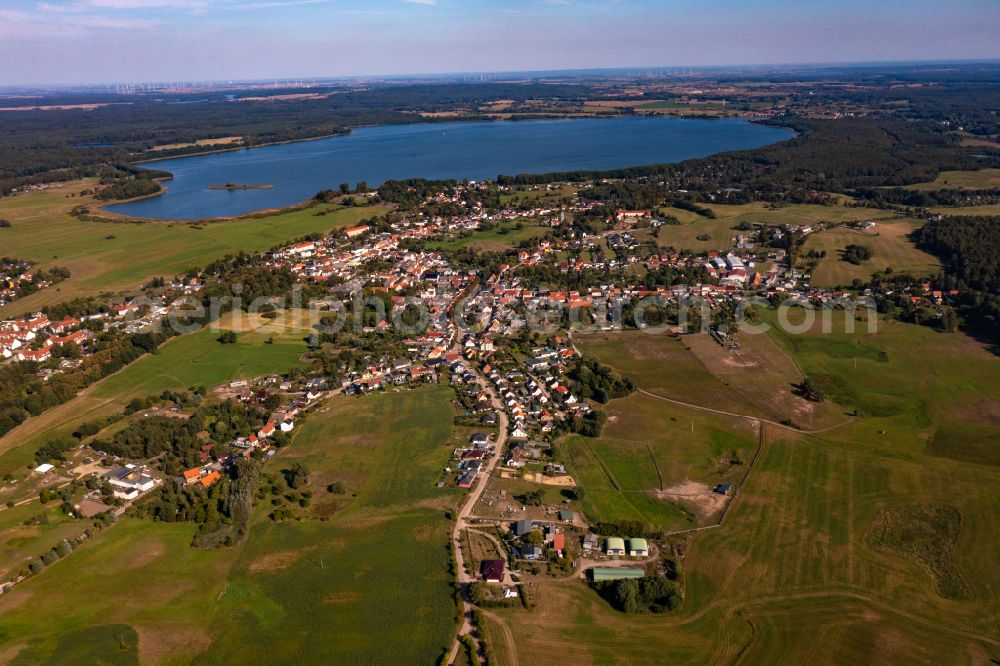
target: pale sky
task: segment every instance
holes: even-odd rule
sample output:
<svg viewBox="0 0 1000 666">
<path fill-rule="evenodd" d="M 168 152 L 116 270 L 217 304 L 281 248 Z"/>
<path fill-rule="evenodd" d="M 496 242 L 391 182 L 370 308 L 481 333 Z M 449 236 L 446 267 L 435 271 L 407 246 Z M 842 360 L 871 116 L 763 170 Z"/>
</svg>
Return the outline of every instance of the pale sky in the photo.
<svg viewBox="0 0 1000 666">
<path fill-rule="evenodd" d="M 366 0 L 0 0 L 0 84 L 177 81 L 626 67 L 660 67 L 794 63 L 1000 58 L 1000 0 L 842 0 L 832 3 L 807 0 Z"/>
</svg>

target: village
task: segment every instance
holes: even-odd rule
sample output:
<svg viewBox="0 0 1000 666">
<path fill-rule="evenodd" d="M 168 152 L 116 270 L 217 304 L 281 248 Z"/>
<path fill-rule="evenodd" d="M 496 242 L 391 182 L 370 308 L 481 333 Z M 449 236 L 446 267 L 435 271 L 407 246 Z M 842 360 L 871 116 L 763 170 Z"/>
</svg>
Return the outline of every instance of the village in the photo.
<svg viewBox="0 0 1000 666">
<path fill-rule="evenodd" d="M 644 304 L 670 312 L 692 305 L 705 313 L 692 331 L 671 323 L 666 327 L 674 334 L 706 329 L 723 348 L 738 346 L 726 329 L 733 307 L 751 297 L 825 309 L 844 305 L 846 290 L 811 287 L 808 265 L 792 256 L 801 240 L 818 231 L 844 226 L 859 234 L 875 232 L 878 222 L 791 225 L 739 224 L 727 249 L 696 252 L 661 247 L 654 241 L 660 228 L 672 222 L 654 210 L 616 210 L 584 228 L 571 225 L 575 215 L 592 215 L 599 202 L 576 197 L 557 206 L 494 207 L 470 203 L 489 189 L 471 182 L 428 197 L 415 215 L 400 213 L 274 249 L 260 256 L 260 267 L 289 274 L 311 294 L 299 307 L 310 314 L 310 345 L 354 346 L 363 338 L 365 349 L 352 351 L 333 371 L 247 377 L 211 387 L 201 401 L 237 403 L 247 409 L 252 421 L 226 439 L 207 439 L 197 451 L 197 463 L 168 473 L 162 459 L 115 456 L 84 446 L 57 459 L 42 459 L 19 484 L 24 494 L 77 488 L 66 511 L 87 519 L 122 516 L 165 486 L 204 494 L 235 475 L 238 460 L 266 463 L 291 442 L 298 423 L 334 395 L 358 396 L 444 384 L 455 393 L 454 449 L 442 466 L 438 488 L 466 492 L 454 529 L 458 578 L 467 601 L 477 607 L 531 603 L 537 577 L 582 578 L 599 591 L 618 581 L 653 576 L 683 596 L 683 548 L 635 526 L 630 530 L 590 525 L 576 506 L 583 493 L 553 450 L 553 443 L 598 415 L 571 375 L 583 360 L 571 338 L 575 330 L 612 331 L 645 325 L 622 314 Z M 42 311 L 0 323 L 0 353 L 7 364 L 24 364 L 43 380 L 78 367 L 96 350 L 97 337 L 157 330 L 169 317 L 184 313 L 214 279 L 210 274 L 191 273 L 150 285 L 142 294 L 105 302 L 98 310 L 52 320 Z M 503 252 L 494 270 L 484 271 L 457 261 L 442 245 L 514 222 L 538 228 L 542 235 Z M 853 296 L 884 298 L 900 292 L 913 305 L 940 309 L 957 296 L 924 282 L 867 288 Z M 189 418 L 193 407 L 153 399 L 132 417 Z M 724 482 L 713 489 L 724 505 L 738 489 Z M 26 578 L 23 573 L 7 581 L 7 589 Z M 283 304 L 267 298 L 265 312 Z M 674 595 L 656 603 L 679 604 Z M 545 194 L 551 186 L 527 189 Z"/>
</svg>

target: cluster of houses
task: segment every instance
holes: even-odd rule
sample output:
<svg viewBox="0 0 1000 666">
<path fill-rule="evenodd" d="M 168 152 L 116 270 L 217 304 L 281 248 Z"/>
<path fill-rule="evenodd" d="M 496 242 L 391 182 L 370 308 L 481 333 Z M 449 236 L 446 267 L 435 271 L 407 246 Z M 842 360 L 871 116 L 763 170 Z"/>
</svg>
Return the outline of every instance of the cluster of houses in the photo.
<svg viewBox="0 0 1000 666">
<path fill-rule="evenodd" d="M 169 314 L 179 303 L 166 305 L 156 301 L 143 306 L 134 298 L 126 298 L 122 303 L 112 305 L 101 311 L 76 317 L 68 316 L 58 321 L 51 321 L 46 314 L 39 312 L 23 318 L 0 321 L 0 361 L 31 361 L 41 363 L 49 361 L 60 346 L 75 345 L 84 357 L 91 351 L 89 343 L 94 337 L 92 330 L 97 321 L 104 331 L 118 330 L 129 334 L 147 330 L 157 324 L 160 318 Z M 79 360 L 68 358 L 61 361 L 61 367 L 70 367 L 78 364 Z"/>
<path fill-rule="evenodd" d="M 485 432 L 475 432 L 470 437 L 468 447 L 457 449 L 452 456 L 455 461 L 455 471 L 457 472 L 456 485 L 460 488 L 466 489 L 471 488 L 482 469 L 490 448 L 490 435 Z"/>
<path fill-rule="evenodd" d="M 63 345 L 75 344 L 84 352 L 86 342 L 93 336 L 89 330 L 81 328 L 82 322 L 70 316 L 54 323 L 42 312 L 26 318 L 0 322 L 0 358 L 21 361 L 45 362 L 52 357 L 53 350 Z"/>
<path fill-rule="evenodd" d="M 254 433 L 238 436 L 231 444 L 232 448 L 245 458 L 250 458 L 255 450 L 259 450 L 270 453 L 271 445 L 277 433 L 289 433 L 294 430 L 297 416 L 321 398 L 324 394 L 316 389 L 309 389 L 303 397 L 292 399 L 284 405 L 270 413 L 266 422 Z"/>
<path fill-rule="evenodd" d="M 25 287 L 32 284 L 36 276 L 31 272 L 29 263 L 15 260 L 0 260 L 0 306 L 4 306 L 18 298 Z M 35 286 L 41 288 L 48 287 L 47 283 L 41 282 Z"/>
<path fill-rule="evenodd" d="M 515 539 L 512 549 L 513 554 L 520 559 L 531 561 L 538 561 L 546 558 L 547 552 L 556 557 L 565 557 L 567 546 L 567 535 L 563 527 L 558 524 L 535 521 L 524 519 L 515 522 L 510 525 L 510 532 Z M 572 513 L 564 510 L 560 515 L 560 520 L 567 522 L 572 522 Z"/>
</svg>

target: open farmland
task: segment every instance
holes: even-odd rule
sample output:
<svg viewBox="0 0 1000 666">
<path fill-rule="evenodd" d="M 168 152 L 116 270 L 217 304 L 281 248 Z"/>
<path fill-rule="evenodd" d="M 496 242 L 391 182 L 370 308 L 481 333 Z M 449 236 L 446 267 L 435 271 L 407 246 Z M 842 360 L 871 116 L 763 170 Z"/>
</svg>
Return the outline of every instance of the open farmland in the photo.
<svg viewBox="0 0 1000 666">
<path fill-rule="evenodd" d="M 189 545 L 196 529 L 189 524 L 168 524 L 128 519 L 106 530 L 39 577 L 16 587 L 11 593 L 0 596 L 0 654 L 16 663 L 83 663 L 72 658 L 85 650 L 91 650 L 89 664 L 119 658 L 122 651 L 133 656 L 128 663 L 136 663 L 137 656 L 145 663 L 192 660 L 212 642 L 204 620 L 226 588 L 226 574 L 236 554 L 233 550 L 198 551 Z M 116 631 L 106 632 L 108 625 L 120 625 Z"/>
<path fill-rule="evenodd" d="M 312 471 L 311 487 L 319 498 L 328 479 L 343 480 L 350 491 L 332 514 L 321 500 L 302 522 L 275 523 L 266 517 L 268 506 L 259 505 L 248 541 L 233 549 L 206 551 L 190 548 L 193 526 L 128 520 L 107 530 L 64 561 L 0 598 L 0 652 L 6 660 L 70 662 L 88 645 L 94 660 L 110 661 L 122 650 L 147 663 L 189 662 L 199 657 L 214 662 L 258 661 L 270 654 L 276 659 L 330 663 L 386 662 L 401 655 L 406 663 L 432 663 L 450 641 L 456 614 L 450 587 L 448 540 L 450 524 L 442 515 L 455 496 L 434 486 L 446 456 L 452 418 L 448 389 L 429 389 L 360 399 L 336 397 L 304 422 L 292 443 L 268 467 L 275 470 L 295 462 L 306 462 Z"/>
<path fill-rule="evenodd" d="M 913 184 L 905 187 L 905 189 L 924 191 L 943 189 L 983 189 L 1000 188 L 1000 169 L 983 169 L 975 171 L 943 171 L 931 182 Z"/>
<path fill-rule="evenodd" d="M 725 349 L 706 334 L 678 336 L 640 332 L 619 333 L 578 336 L 576 340 L 581 350 L 616 368 L 634 381 L 640 389 L 683 403 L 694 403 L 714 410 L 781 422 L 788 421 L 803 429 L 812 430 L 836 426 L 845 420 L 835 405 L 818 405 L 795 395 L 794 387 L 804 379 L 802 369 L 767 335 L 739 333 L 740 350 Z"/>
<path fill-rule="evenodd" d="M 726 250 L 735 246 L 736 235 L 741 233 L 733 228 L 742 222 L 772 224 L 806 225 L 821 222 L 842 222 L 895 217 L 893 213 L 876 209 L 858 208 L 842 206 L 824 206 L 808 204 L 793 204 L 777 206 L 759 202 L 739 205 L 711 204 L 704 206 L 714 211 L 717 217 L 712 219 L 685 210 L 669 207 L 661 209 L 661 213 L 675 217 L 682 223 L 678 225 L 666 225 L 660 228 L 657 241 L 660 246 L 695 251 Z M 706 235 L 710 238 L 703 240 L 698 237 Z"/>
<path fill-rule="evenodd" d="M 862 232 L 845 229 L 834 229 L 811 234 L 803 246 L 803 251 L 827 252 L 813 272 L 811 283 L 819 287 L 849 286 L 854 279 L 869 280 L 873 273 L 890 268 L 896 273 L 908 272 L 918 277 L 935 275 L 941 268 L 940 262 L 933 256 L 916 248 L 908 236 L 913 231 L 915 222 L 907 221 L 879 222 L 873 231 Z M 872 251 L 872 258 L 859 264 L 853 264 L 842 259 L 843 249 L 852 244 L 867 247 Z"/>
<path fill-rule="evenodd" d="M 328 515 L 330 520 L 278 524 L 262 521 L 255 527 L 231 574 L 227 594 L 221 599 L 213 620 L 214 643 L 205 656 L 211 661 L 236 662 L 253 661 L 264 649 L 285 659 L 332 663 L 387 662 L 398 658 L 407 663 L 431 663 L 450 641 L 456 612 L 450 589 L 448 538 L 451 524 L 443 515 L 456 495 L 434 487 L 447 456 L 452 415 L 449 389 L 436 388 L 364 398 L 335 397 L 303 424 L 290 446 L 273 461 L 276 468 L 300 462 L 309 467 L 317 500 L 313 515 Z M 322 489 L 333 481 L 342 481 L 347 489 L 346 505 Z"/>
<path fill-rule="evenodd" d="M 80 536 L 85 529 L 84 525 L 70 519 L 59 507 L 59 502 L 51 502 L 47 505 L 42 505 L 37 497 L 30 501 L 13 507 L 0 509 L 0 530 L 5 538 L 0 545 L 0 578 L 7 580 L 15 572 L 26 566 L 33 559 L 52 549 L 64 540 Z"/>
<path fill-rule="evenodd" d="M 685 561 L 686 593 L 683 609 L 674 614 L 627 616 L 616 611 L 577 581 L 541 584 L 538 608 L 532 612 L 498 611 L 494 612 L 518 640 L 501 648 L 525 660 L 547 661 L 558 658 L 597 663 L 656 662 L 668 653 L 672 663 L 770 663 L 802 660 L 828 664 L 874 661 L 887 664 L 938 663 L 985 662 L 1000 649 L 996 636 L 997 590 L 987 568 L 999 566 L 994 543 L 984 542 L 981 530 L 989 531 L 989 503 L 978 492 L 951 487 L 969 472 L 950 464 L 943 470 L 917 464 L 889 461 L 810 438 L 768 443 L 752 479 L 736 501 L 724 527 L 700 533 L 690 541 Z M 937 595 L 933 578 L 915 561 L 871 549 L 862 537 L 881 505 L 932 495 L 960 505 L 964 518 L 956 567 L 978 582 L 969 600 L 958 602 Z M 491 623 L 491 635 L 503 637 L 499 624 Z M 990 501 L 997 501 L 996 489 L 990 488 Z"/>
<path fill-rule="evenodd" d="M 2 217 L 11 223 L 11 228 L 1 230 L 0 243 L 4 255 L 37 262 L 40 267 L 61 266 L 71 270 L 71 277 L 52 289 L 47 289 L 0 308 L 0 317 L 31 311 L 78 296 L 96 295 L 105 291 L 136 289 L 152 276 L 172 275 L 202 266 L 227 254 L 261 251 L 309 234 L 350 226 L 362 219 L 383 212 L 384 208 L 345 208 L 320 217 L 315 214 L 318 210 L 336 209 L 332 206 L 311 207 L 273 215 L 204 224 L 186 223 L 139 223 L 80 221 L 68 213 L 77 205 L 96 206 L 99 202 L 88 196 L 71 196 L 96 185 L 94 181 L 78 181 L 43 191 L 16 195 L 3 200 Z"/>
<path fill-rule="evenodd" d="M 985 663 L 1000 656 L 1000 589 L 991 571 L 1000 567 L 1000 550 L 991 516 L 1000 497 L 1000 470 L 986 459 L 975 460 L 977 449 L 950 439 L 960 450 L 931 450 L 928 439 L 968 421 L 997 441 L 1000 389 L 992 379 L 1000 361 L 969 338 L 912 325 L 880 321 L 877 333 L 846 333 L 841 313 L 835 316 L 832 334 L 821 334 L 819 326 L 804 335 L 770 334 L 835 401 L 860 415 L 844 426 L 813 436 L 767 425 L 761 455 L 721 526 L 689 537 L 684 565 L 686 593 L 682 609 L 669 615 L 623 615 L 577 581 L 541 582 L 538 608 L 530 612 L 500 610 L 491 612 L 488 628 L 500 655 L 539 662 L 557 659 L 603 663 L 654 662 L 669 654 L 672 663 L 870 662 L 893 664 L 928 663 Z M 627 427 L 638 441 L 661 430 L 641 433 L 631 423 L 648 422 L 649 414 L 630 404 L 625 422 L 609 417 L 636 396 L 608 404 L 609 419 L 601 438 L 587 442 L 614 466 L 622 459 L 623 446 L 607 446 L 602 439 Z M 651 483 L 650 473 L 635 451 L 619 485 Z M 597 510 L 617 511 L 621 501 L 599 490 L 584 499 L 601 503 Z M 681 451 L 699 450 L 708 433 L 698 422 Z M 914 541 L 914 535 L 925 532 L 934 539 Z M 932 508 L 930 514 L 910 509 L 915 506 Z M 701 399 L 697 389 L 688 400 Z"/>
</svg>

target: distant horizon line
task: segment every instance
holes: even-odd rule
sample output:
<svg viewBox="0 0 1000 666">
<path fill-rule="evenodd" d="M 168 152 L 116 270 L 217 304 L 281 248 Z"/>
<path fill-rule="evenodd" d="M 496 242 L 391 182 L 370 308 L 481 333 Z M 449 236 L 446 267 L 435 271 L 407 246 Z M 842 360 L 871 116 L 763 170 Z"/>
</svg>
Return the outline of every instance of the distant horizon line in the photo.
<svg viewBox="0 0 1000 666">
<path fill-rule="evenodd" d="M 990 58 L 921 59 L 756 63 L 710 65 L 646 65 L 541 69 L 537 70 L 447 71 L 403 74 L 399 73 L 379 73 L 340 75 L 292 75 L 283 77 L 152 80 L 68 82 L 54 83 L 0 83 L 0 92 L 16 90 L 60 90 L 76 88 L 93 88 L 105 86 L 135 85 L 188 86 L 229 84 L 278 84 L 299 85 L 345 81 L 414 81 L 442 78 L 471 77 L 513 77 L 559 75 L 571 78 L 614 73 L 650 76 L 653 71 L 659 70 L 661 75 L 695 72 L 730 71 L 735 73 L 774 68 L 886 67 L 899 66 L 1000 64 L 999 56 Z"/>
</svg>

